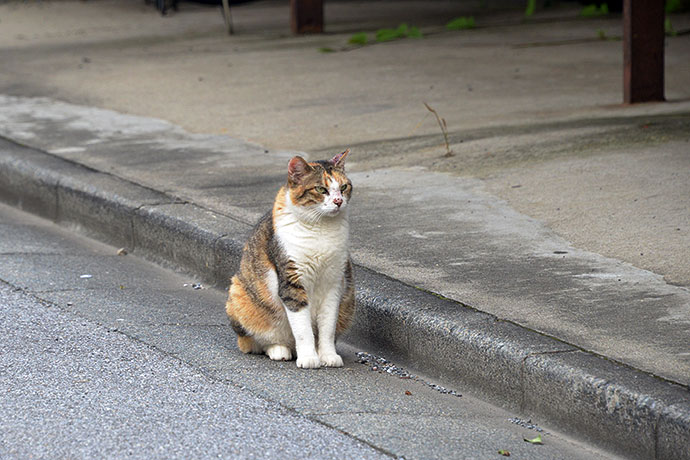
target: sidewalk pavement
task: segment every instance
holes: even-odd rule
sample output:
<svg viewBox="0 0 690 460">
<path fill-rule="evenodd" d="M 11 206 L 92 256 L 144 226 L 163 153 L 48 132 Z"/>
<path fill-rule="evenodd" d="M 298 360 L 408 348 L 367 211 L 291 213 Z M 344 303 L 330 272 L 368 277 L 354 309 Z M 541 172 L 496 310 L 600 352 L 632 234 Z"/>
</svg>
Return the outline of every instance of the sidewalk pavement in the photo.
<svg viewBox="0 0 690 460">
<path fill-rule="evenodd" d="M 16 19 L 26 31 L 0 34 L 4 68 L 0 83 L 0 186 L 2 199 L 165 263 L 196 272 L 223 288 L 236 265 L 243 240 L 258 217 L 269 208 L 291 155 L 299 153 L 318 159 L 350 145 L 350 175 L 356 188 L 352 212 L 352 251 L 357 267 L 359 314 L 348 341 L 371 348 L 447 382 L 470 387 L 494 401 L 544 418 L 576 435 L 630 456 L 644 458 L 688 458 L 690 447 L 690 127 L 690 37 L 671 37 L 666 45 L 668 103 L 621 107 L 621 42 L 592 40 L 598 30 L 615 37 L 620 19 L 577 20 L 573 7 L 555 8 L 524 24 L 518 12 L 475 12 L 481 29 L 449 33 L 440 26 L 467 7 L 446 2 L 403 3 L 409 11 L 392 3 L 335 3 L 326 9 L 327 36 L 295 37 L 284 35 L 288 25 L 275 22 L 285 7 L 268 1 L 234 8 L 238 36 L 223 37 L 214 11 L 195 7 L 164 21 L 146 10 L 103 1 L 81 8 L 68 1 L 43 6 L 0 5 L 0 14 Z M 407 11 L 429 36 L 322 54 L 319 47 L 341 48 L 354 31 L 397 25 Z M 445 157 L 440 130 L 421 104 L 426 101 L 447 119 L 453 157 Z M 50 10 L 50 30 L 35 33 L 46 10 Z M 95 26 L 76 34 L 79 13 Z M 677 29 L 690 23 L 689 16 L 673 16 Z"/>
</svg>

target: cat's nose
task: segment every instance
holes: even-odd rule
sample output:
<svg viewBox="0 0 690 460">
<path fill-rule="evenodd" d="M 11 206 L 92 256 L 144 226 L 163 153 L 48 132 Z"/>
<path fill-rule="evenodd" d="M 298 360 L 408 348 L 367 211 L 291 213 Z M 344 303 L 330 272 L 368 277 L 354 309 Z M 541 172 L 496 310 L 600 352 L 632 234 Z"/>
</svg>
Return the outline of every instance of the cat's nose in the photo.
<svg viewBox="0 0 690 460">
<path fill-rule="evenodd" d="M 344 200 L 340 197 L 337 197 L 333 199 L 333 203 L 339 207 L 342 205 L 343 201 Z"/>
</svg>

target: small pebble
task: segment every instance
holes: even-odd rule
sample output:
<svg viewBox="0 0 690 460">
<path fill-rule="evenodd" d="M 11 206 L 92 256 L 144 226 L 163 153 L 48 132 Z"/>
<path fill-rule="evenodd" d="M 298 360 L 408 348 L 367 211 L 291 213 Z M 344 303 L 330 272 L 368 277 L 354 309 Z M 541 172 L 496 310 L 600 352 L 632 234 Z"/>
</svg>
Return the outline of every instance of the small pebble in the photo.
<svg viewBox="0 0 690 460">
<path fill-rule="evenodd" d="M 546 432 L 540 427 L 532 422 L 531 419 L 526 420 L 526 421 L 521 419 L 517 417 L 513 417 L 515 418 L 509 419 L 509 421 L 522 427 L 528 429 L 536 431 L 540 433 L 548 434 L 550 433 Z"/>
</svg>

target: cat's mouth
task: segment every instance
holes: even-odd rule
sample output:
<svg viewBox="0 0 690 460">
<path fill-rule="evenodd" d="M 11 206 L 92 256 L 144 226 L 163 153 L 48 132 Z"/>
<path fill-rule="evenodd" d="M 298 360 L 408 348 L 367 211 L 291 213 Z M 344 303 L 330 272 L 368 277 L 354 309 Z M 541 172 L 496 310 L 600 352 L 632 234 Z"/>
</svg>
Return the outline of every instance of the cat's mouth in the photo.
<svg viewBox="0 0 690 460">
<path fill-rule="evenodd" d="M 324 212 L 325 215 L 330 216 L 335 216 L 339 214 L 343 208 L 343 206 L 334 206 L 336 207 L 331 207 L 327 208 Z"/>
</svg>

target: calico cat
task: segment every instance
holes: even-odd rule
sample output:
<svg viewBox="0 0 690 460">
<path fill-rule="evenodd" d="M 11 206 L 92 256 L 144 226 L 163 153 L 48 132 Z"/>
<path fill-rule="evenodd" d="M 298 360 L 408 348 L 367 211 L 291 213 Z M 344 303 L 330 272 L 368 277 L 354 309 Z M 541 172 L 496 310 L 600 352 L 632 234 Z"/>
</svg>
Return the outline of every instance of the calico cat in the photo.
<svg viewBox="0 0 690 460">
<path fill-rule="evenodd" d="M 272 210 L 259 221 L 244 248 L 239 271 L 232 279 L 226 308 L 232 327 L 237 334 L 239 349 L 245 353 L 265 353 L 273 360 L 291 360 L 296 352 L 296 363 L 299 368 L 340 367 L 344 364 L 335 347 L 335 340 L 351 323 L 355 308 L 353 273 L 348 247 L 349 232 L 348 207 L 352 192 L 352 185 L 345 173 L 344 163 L 349 149 L 328 160 L 308 162 L 297 155 L 288 162 L 287 182 L 278 192 Z"/>
</svg>

